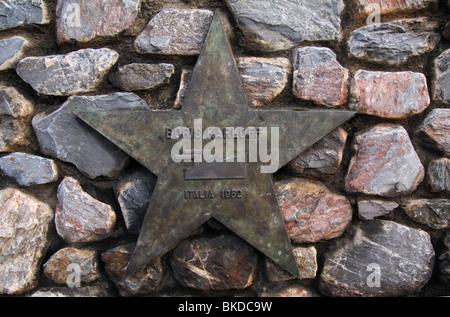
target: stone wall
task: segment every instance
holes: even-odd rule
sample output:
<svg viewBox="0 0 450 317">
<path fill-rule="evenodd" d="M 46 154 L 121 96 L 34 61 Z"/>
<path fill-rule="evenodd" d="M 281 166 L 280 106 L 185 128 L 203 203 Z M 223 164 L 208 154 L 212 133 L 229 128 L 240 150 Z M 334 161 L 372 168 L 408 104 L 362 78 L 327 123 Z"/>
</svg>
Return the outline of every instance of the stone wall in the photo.
<svg viewBox="0 0 450 317">
<path fill-rule="evenodd" d="M 24 1 L 8 0 L 0 2 L 0 171 L 0 294 L 28 296 L 138 296 L 142 295 L 315 296 L 423 296 L 450 295 L 450 201 L 448 197 L 450 186 L 450 10 L 448 1 L 428 0 L 391 1 L 387 0 L 159 0 L 34 0 Z M 73 115 L 75 109 L 181 109 L 191 73 L 215 9 L 220 9 L 232 46 L 250 107 L 261 109 L 302 109 L 355 110 L 357 115 L 275 174 L 274 184 L 302 279 L 292 277 L 219 223 L 211 220 L 168 252 L 128 278 L 125 272 L 157 178 Z"/>
</svg>

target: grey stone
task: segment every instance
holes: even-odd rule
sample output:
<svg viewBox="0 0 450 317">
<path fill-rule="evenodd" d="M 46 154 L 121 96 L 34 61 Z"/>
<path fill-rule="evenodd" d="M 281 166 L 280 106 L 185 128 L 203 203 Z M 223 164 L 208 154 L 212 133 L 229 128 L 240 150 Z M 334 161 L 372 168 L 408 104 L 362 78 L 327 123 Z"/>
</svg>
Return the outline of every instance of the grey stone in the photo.
<svg viewBox="0 0 450 317">
<path fill-rule="evenodd" d="M 129 0 L 125 1 L 121 0 L 58 0 L 56 7 L 56 14 L 57 38 L 58 42 L 63 42 L 73 40 L 81 42 L 87 42 L 98 37 L 113 36 L 132 27 L 139 11 L 141 0 Z"/>
<path fill-rule="evenodd" d="M 389 197 L 395 197 L 412 193 L 424 179 L 424 168 L 417 154 L 406 130 L 401 125 L 381 124 L 355 134 L 352 146 L 355 154 L 351 160 L 347 175 L 345 179 L 345 187 L 348 193 L 361 193 Z"/>
<path fill-rule="evenodd" d="M 450 159 L 446 158 L 442 158 L 440 159 L 434 160 L 429 164 L 427 172 L 428 183 L 431 192 L 450 192 Z"/>
<path fill-rule="evenodd" d="M 120 179 L 116 187 L 115 193 L 120 206 L 128 233 L 133 234 L 139 234 L 154 188 L 156 184 L 156 176 L 150 172 L 144 171 L 136 171 L 136 172 L 126 175 Z"/>
<path fill-rule="evenodd" d="M 424 224 L 428 226 L 433 229 L 442 229 L 450 227 L 450 200 L 446 199 L 411 199 L 402 203 L 402 208 L 409 217 L 415 221 L 419 223 Z"/>
<path fill-rule="evenodd" d="M 305 47 L 298 49 L 295 56 L 293 84 L 293 92 L 295 96 L 303 100 L 311 100 L 317 104 L 332 107 L 343 105 L 347 101 L 348 91 L 348 86 L 349 70 L 343 67 L 337 62 L 335 53 L 330 48 L 316 47 Z"/>
<path fill-rule="evenodd" d="M 245 37 L 253 47 L 266 51 L 275 51 L 288 49 L 299 43 L 306 41 L 335 41 L 341 39 L 341 20 L 340 16 L 344 8 L 344 2 L 341 0 L 319 0 L 315 1 L 301 0 L 226 0 L 227 3 Z"/>
<path fill-rule="evenodd" d="M 418 129 L 418 135 L 423 145 L 428 148 L 442 152 L 447 156 L 450 156 L 450 109 L 441 108 L 437 108 L 432 110 L 424 120 Z"/>
<path fill-rule="evenodd" d="M 83 49 L 62 55 L 54 55 L 35 57 L 28 57 L 23 59 L 17 64 L 16 71 L 23 80 L 32 86 L 34 90 L 41 94 L 60 96 L 68 96 L 81 93 L 93 92 L 103 80 L 105 76 L 113 65 L 118 61 L 119 54 L 113 50 L 107 48 L 93 49 Z"/>
<path fill-rule="evenodd" d="M 25 145 L 30 144 L 27 138 L 29 133 L 29 128 L 27 124 L 21 120 L 19 120 L 9 116 L 0 116 L 0 152 L 14 152 L 18 148 Z"/>
<path fill-rule="evenodd" d="M 115 213 L 111 206 L 97 200 L 84 191 L 78 181 L 71 177 L 65 177 L 58 187 L 57 196 L 58 200 L 58 204 L 55 211 L 55 223 L 58 234 L 68 243 L 85 243 L 99 241 L 107 238 L 112 235 L 116 219 Z"/>
<path fill-rule="evenodd" d="M 386 215 L 400 206 L 396 202 L 379 200 L 369 200 L 365 199 L 363 200 L 358 200 L 357 204 L 358 206 L 358 212 L 360 219 L 367 220 L 371 220 L 377 217 Z"/>
<path fill-rule="evenodd" d="M 199 54 L 213 17 L 213 12 L 208 10 L 196 9 L 164 9 L 157 14 L 151 19 L 146 27 L 137 37 L 134 44 L 136 51 L 140 53 L 147 53 L 173 55 L 197 55 Z"/>
<path fill-rule="evenodd" d="M 18 92 L 16 88 L 9 86 L 0 87 L 0 115 L 6 115 L 11 116 L 15 118 L 28 117 L 34 113 L 34 104 L 29 98 Z"/>
<path fill-rule="evenodd" d="M 116 86 L 125 91 L 150 90 L 155 89 L 170 82 L 170 79 L 174 73 L 174 65 L 165 63 L 155 64 L 132 63 L 118 68 L 119 69 L 109 76 L 110 81 Z"/>
<path fill-rule="evenodd" d="M 360 28 L 352 32 L 348 44 L 349 52 L 351 56 L 364 60 L 392 65 L 399 65 L 407 61 L 414 56 L 418 56 L 433 50 L 439 42 L 440 38 L 439 34 L 434 31 L 439 25 L 434 21 L 427 18 L 415 18 L 392 21 L 384 23 L 378 23 Z"/>
<path fill-rule="evenodd" d="M 14 68 L 19 61 L 23 56 L 24 48 L 28 45 L 28 41 L 24 38 L 19 36 L 16 36 L 0 40 L 0 71 L 12 68 Z"/>
<path fill-rule="evenodd" d="M 38 282 L 40 266 L 50 244 L 51 237 L 50 230 L 54 217 L 54 212 L 48 205 L 27 194 L 15 189 L 8 188 L 0 191 L 0 294 L 20 294 L 30 290 L 36 287 Z"/>
<path fill-rule="evenodd" d="M 0 30 L 11 28 L 21 25 L 36 24 L 48 24 L 50 20 L 45 2 L 42 0 L 5 0 L 0 2 Z"/>
<path fill-rule="evenodd" d="M 434 63 L 433 93 L 434 99 L 441 101 L 447 104 L 450 104 L 450 48 L 441 54 L 437 57 Z"/>
<path fill-rule="evenodd" d="M 113 177 L 124 167 L 130 157 L 74 115 L 72 111 L 81 110 L 106 110 L 135 109 L 148 110 L 149 108 L 145 101 L 131 93 L 112 93 L 114 94 L 95 96 L 77 96 L 69 97 L 67 101 L 57 110 L 49 114 L 42 113 L 35 116 L 32 121 L 33 127 L 39 142 L 40 148 L 43 153 L 67 162 L 72 163 L 86 176 L 93 179 L 99 176 L 104 176 Z"/>
<path fill-rule="evenodd" d="M 371 221 L 364 221 L 356 225 L 352 229 L 349 237 L 341 239 L 324 254 L 324 261 L 323 270 L 320 277 L 320 291 L 328 295 L 335 296 L 407 296 L 419 291 L 428 281 L 432 274 L 435 254 L 428 232 L 411 228 L 391 221 L 379 220 Z"/>
<path fill-rule="evenodd" d="M 13 180 L 21 186 L 29 186 L 39 184 L 46 184 L 57 180 L 58 176 L 58 169 L 54 161 L 49 159 L 25 153 L 16 152 L 0 158 L 0 170 L 5 176 Z"/>
</svg>

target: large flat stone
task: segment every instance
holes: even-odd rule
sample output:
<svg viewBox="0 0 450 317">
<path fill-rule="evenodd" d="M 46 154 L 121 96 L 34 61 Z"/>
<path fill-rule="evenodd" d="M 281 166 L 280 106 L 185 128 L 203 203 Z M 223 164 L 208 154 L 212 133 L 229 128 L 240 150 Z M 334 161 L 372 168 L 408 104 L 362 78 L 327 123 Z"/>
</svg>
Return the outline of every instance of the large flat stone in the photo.
<svg viewBox="0 0 450 317">
<path fill-rule="evenodd" d="M 344 8 L 344 2 L 341 0 L 318 0 L 314 1 L 302 0 L 226 0 L 227 3 L 246 39 L 252 47 L 265 51 L 273 51 L 289 49 L 299 43 L 307 41 L 335 41 L 341 39 L 341 20 L 340 16 Z"/>
<path fill-rule="evenodd" d="M 91 96 L 87 97 L 77 96 L 71 97 L 58 109 L 48 114 L 44 113 L 36 115 L 31 122 L 38 139 L 41 151 L 45 154 L 73 164 L 85 175 L 90 178 L 95 178 L 99 176 L 104 176 L 113 177 L 124 167 L 130 157 L 74 115 L 72 111 L 89 110 L 106 110 L 135 109 L 148 110 L 149 108 L 145 101 L 131 93 L 114 93 L 109 95 Z"/>
</svg>

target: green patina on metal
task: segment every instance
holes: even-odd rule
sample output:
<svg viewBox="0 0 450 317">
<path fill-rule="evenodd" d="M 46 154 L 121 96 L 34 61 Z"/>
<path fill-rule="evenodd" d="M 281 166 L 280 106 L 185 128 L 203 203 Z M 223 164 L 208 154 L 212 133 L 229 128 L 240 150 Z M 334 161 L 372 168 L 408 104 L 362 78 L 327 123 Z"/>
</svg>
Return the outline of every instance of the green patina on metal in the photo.
<svg viewBox="0 0 450 317">
<path fill-rule="evenodd" d="M 230 127 L 256 127 L 279 128 L 279 169 L 305 150 L 353 116 L 355 112 L 341 111 L 261 111 L 249 109 L 232 51 L 217 11 L 193 72 L 191 83 L 181 110 L 165 111 L 111 111 L 79 112 L 75 114 L 159 177 L 128 269 L 130 275 L 167 251 L 211 218 L 215 218 L 268 257 L 295 276 L 299 276 L 298 269 L 272 183 L 272 174 L 261 173 L 262 162 L 235 163 L 231 162 L 204 164 L 188 162 L 175 163 L 171 156 L 172 147 L 180 140 L 167 138 L 167 128 L 193 127 L 195 119 L 202 119 L 203 128 L 216 127 L 223 129 Z"/>
</svg>

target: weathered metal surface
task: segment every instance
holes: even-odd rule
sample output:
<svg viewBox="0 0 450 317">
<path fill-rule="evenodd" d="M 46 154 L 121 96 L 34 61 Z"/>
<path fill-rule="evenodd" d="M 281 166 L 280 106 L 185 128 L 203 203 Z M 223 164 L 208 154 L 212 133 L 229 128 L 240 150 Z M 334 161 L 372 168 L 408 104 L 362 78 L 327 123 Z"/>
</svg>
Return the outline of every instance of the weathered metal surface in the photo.
<svg viewBox="0 0 450 317">
<path fill-rule="evenodd" d="M 198 165 L 188 162 L 175 163 L 171 157 L 171 151 L 178 139 L 167 138 L 167 128 L 185 127 L 192 128 L 196 119 L 202 119 L 203 128 L 216 127 L 223 129 L 230 127 L 256 127 L 279 128 L 279 168 L 285 165 L 306 149 L 353 116 L 354 112 L 340 111 L 253 111 L 248 106 L 231 48 L 221 22 L 219 13 L 216 13 L 193 73 L 191 83 L 181 110 L 177 111 L 114 111 L 76 112 L 78 116 L 158 176 L 158 180 L 128 270 L 131 273 L 146 265 L 152 259 L 161 255 L 211 218 L 215 218 L 292 274 L 298 277 L 298 270 L 273 187 L 271 174 L 261 174 L 261 162 L 242 162 L 237 166 L 229 162 Z"/>
</svg>

